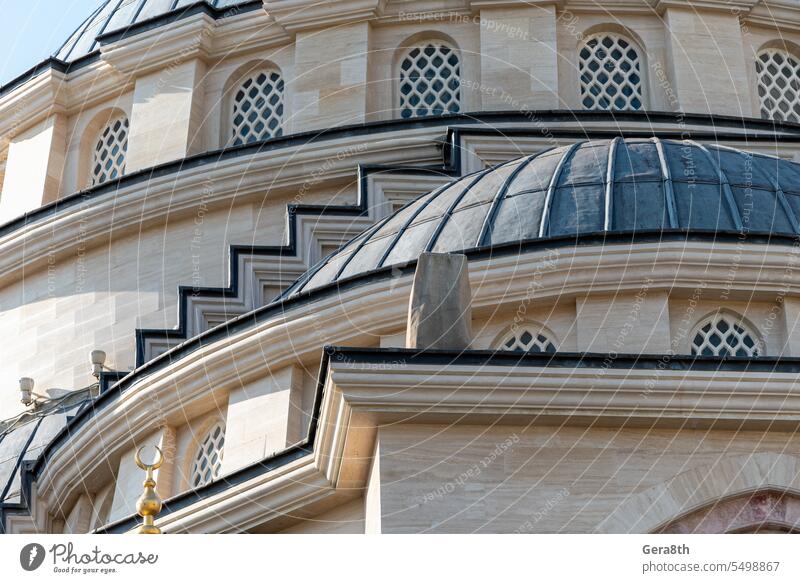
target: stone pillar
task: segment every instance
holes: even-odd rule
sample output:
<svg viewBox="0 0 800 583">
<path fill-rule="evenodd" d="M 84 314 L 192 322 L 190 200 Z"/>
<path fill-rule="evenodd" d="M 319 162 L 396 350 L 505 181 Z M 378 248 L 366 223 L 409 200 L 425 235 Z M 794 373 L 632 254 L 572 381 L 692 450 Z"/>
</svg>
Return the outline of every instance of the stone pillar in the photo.
<svg viewBox="0 0 800 583">
<path fill-rule="evenodd" d="M 672 80 L 679 109 L 688 113 L 713 113 L 748 117 L 753 116 L 750 80 L 748 76 L 742 32 L 737 14 L 731 10 L 708 10 L 670 6 L 665 11 L 666 32 L 668 41 L 669 60 L 672 67 Z"/>
<path fill-rule="evenodd" d="M 86 494 L 81 494 L 69 514 L 65 522 L 63 530 L 63 534 L 84 534 L 88 532 L 90 528 L 90 521 L 92 514 L 92 502 Z"/>
<path fill-rule="evenodd" d="M 380 465 L 380 430 L 377 435 L 376 440 L 372 463 L 367 481 L 367 487 L 364 495 L 365 513 L 365 521 L 364 530 L 365 534 L 381 534 L 381 488 Z"/>
<path fill-rule="evenodd" d="M 578 351 L 583 352 L 630 354 L 665 354 L 671 351 L 668 295 L 666 292 L 650 290 L 643 286 L 638 292 L 625 294 L 579 298 L 576 302 Z"/>
<path fill-rule="evenodd" d="M 303 439 L 302 368 L 295 366 L 290 366 L 273 372 L 264 378 L 233 391 L 229 395 L 226 424 L 225 447 L 222 469 L 224 475 L 261 460 Z"/>
<path fill-rule="evenodd" d="M 57 199 L 59 194 L 66 153 L 66 117 L 61 114 L 55 114 L 12 139 L 9 145 L 0 200 L 0 224 Z"/>
<path fill-rule="evenodd" d="M 156 433 L 141 441 L 121 457 L 115 485 L 114 495 L 108 519 L 109 523 L 136 514 L 136 502 L 143 490 L 142 484 L 145 478 L 145 472 L 138 467 L 135 462 L 135 455 L 139 447 L 146 445 L 156 445 L 161 449 L 165 457 L 164 462 L 160 468 L 154 471 L 154 477 L 157 483 L 156 491 L 163 501 L 172 495 L 172 488 L 176 449 L 175 445 L 176 435 L 174 428 L 165 426 Z"/>
<path fill-rule="evenodd" d="M 509 110 L 554 109 L 559 108 L 558 89 L 558 56 L 556 36 L 556 13 L 554 5 L 511 7 L 488 7 L 480 10 L 481 67 L 481 93 L 479 102 L 484 110 Z"/>
<path fill-rule="evenodd" d="M 800 298 L 788 296 L 784 298 L 782 314 L 785 333 L 785 341 L 781 356 L 788 356 L 795 357 L 800 356 Z"/>
<path fill-rule="evenodd" d="M 418 261 L 409 304 L 406 347 L 423 350 L 428 349 L 440 349 L 461 350 L 469 348 L 472 339 L 471 318 L 471 292 L 468 270 L 468 261 L 465 255 L 422 253 Z"/>
<path fill-rule="evenodd" d="M 203 148 L 201 127 L 203 115 L 202 80 L 206 69 L 204 63 L 197 58 L 175 66 L 138 78 L 135 83 L 126 168 L 128 174 L 141 169 L 176 160 L 201 152 Z"/>
<path fill-rule="evenodd" d="M 328 29 L 304 31 L 297 32 L 295 48 L 295 77 L 289 92 L 293 97 L 292 114 L 287 132 L 297 132 L 366 122 L 367 103 L 370 24 L 366 22 L 355 22 Z"/>
</svg>

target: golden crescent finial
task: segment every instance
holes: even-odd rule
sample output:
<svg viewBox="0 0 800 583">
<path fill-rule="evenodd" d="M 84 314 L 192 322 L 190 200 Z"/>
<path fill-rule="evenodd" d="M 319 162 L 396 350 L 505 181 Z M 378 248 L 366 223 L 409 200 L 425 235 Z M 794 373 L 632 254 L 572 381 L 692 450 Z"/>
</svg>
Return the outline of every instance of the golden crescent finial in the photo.
<svg viewBox="0 0 800 583">
<path fill-rule="evenodd" d="M 163 452 L 161 450 L 158 446 L 152 446 L 157 450 L 158 455 L 155 461 L 151 464 L 143 464 L 140 453 L 148 446 L 142 446 L 135 452 L 135 462 L 139 468 L 146 471 L 149 469 L 155 470 L 161 467 L 164 460 Z"/>
</svg>

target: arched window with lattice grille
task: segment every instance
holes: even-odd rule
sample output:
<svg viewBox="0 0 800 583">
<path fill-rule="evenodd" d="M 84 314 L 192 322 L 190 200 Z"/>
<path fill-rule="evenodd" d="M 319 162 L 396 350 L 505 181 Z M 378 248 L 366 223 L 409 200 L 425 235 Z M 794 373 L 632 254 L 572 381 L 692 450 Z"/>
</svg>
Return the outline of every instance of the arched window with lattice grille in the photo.
<svg viewBox="0 0 800 583">
<path fill-rule="evenodd" d="M 284 81 L 278 68 L 261 68 L 246 75 L 233 90 L 231 97 L 231 110 L 229 144 L 234 146 L 246 144 L 281 136 L 283 132 L 284 98 Z"/>
<path fill-rule="evenodd" d="M 644 67 L 639 50 L 632 41 L 620 35 L 609 33 L 591 35 L 582 44 L 579 51 L 579 67 L 582 107 L 591 110 L 639 110 L 644 108 L 643 71 Z"/>
<path fill-rule="evenodd" d="M 216 479 L 220 474 L 222 463 L 225 439 L 225 427 L 219 422 L 209 431 L 201 442 L 194 456 L 190 478 L 190 483 L 193 488 L 202 486 Z"/>
<path fill-rule="evenodd" d="M 556 353 L 556 345 L 551 333 L 540 326 L 532 325 L 524 325 L 526 326 L 514 327 L 502 336 L 496 344 L 497 349 L 504 351 L 518 351 L 532 353 Z"/>
<path fill-rule="evenodd" d="M 118 178 L 124 174 L 125 170 L 129 130 L 129 122 L 127 117 L 122 114 L 112 119 L 101 131 L 96 141 L 92 152 L 91 179 L 91 185 L 97 185 Z"/>
<path fill-rule="evenodd" d="M 758 54 L 756 60 L 756 67 L 758 79 L 758 91 L 760 102 L 760 112 L 761 118 L 800 123 L 800 60 L 789 52 L 777 49 L 765 49 Z"/>
<path fill-rule="evenodd" d="M 406 49 L 399 60 L 398 85 L 398 105 L 401 119 L 460 112 L 461 92 L 461 67 L 459 55 L 455 48 L 443 41 L 431 40 L 416 44 Z"/>
<path fill-rule="evenodd" d="M 760 343 L 757 336 L 741 319 L 727 313 L 719 313 L 702 322 L 697 328 L 692 338 L 691 354 L 695 355 L 725 357 L 729 356 L 752 357 L 761 355 Z"/>
</svg>

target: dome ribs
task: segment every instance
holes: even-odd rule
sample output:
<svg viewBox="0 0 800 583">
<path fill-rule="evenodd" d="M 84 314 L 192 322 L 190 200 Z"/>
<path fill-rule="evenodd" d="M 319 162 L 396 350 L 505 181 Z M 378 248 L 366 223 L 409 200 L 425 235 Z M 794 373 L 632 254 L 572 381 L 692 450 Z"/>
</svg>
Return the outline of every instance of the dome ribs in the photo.
<svg viewBox="0 0 800 583">
<path fill-rule="evenodd" d="M 677 212 L 677 208 L 671 173 L 668 165 L 663 142 L 658 138 L 654 137 L 653 140 L 657 150 L 661 167 L 662 179 L 662 184 L 670 228 L 675 229 L 679 228 L 679 224 Z"/>
<path fill-rule="evenodd" d="M 741 215 L 738 208 L 727 177 L 723 171 L 718 161 L 705 146 L 695 141 L 691 140 L 687 142 L 698 148 L 705 154 L 708 160 L 717 173 L 728 209 L 734 222 L 736 229 L 740 231 L 744 229 Z"/>
<path fill-rule="evenodd" d="M 430 253 L 433 249 L 435 244 L 451 217 L 454 211 L 459 204 L 470 191 L 474 187 L 488 176 L 502 168 L 515 163 L 519 164 L 517 160 L 500 164 L 490 167 L 482 172 L 464 188 L 462 192 L 458 195 L 454 199 L 440 219 L 438 224 L 425 247 L 425 252 Z"/>
<path fill-rule="evenodd" d="M 559 161 L 551 178 L 545 197 L 544 208 L 539 229 L 539 237 L 544 238 L 548 233 L 550 225 L 550 214 L 556 189 L 560 181 L 563 170 L 567 163 L 572 157 L 580 146 L 587 142 L 581 141 L 573 144 L 568 148 Z"/>
<path fill-rule="evenodd" d="M 493 199 L 489 210 L 486 215 L 478 238 L 476 243 L 476 247 L 481 247 L 487 245 L 492 226 L 500 206 L 514 181 L 518 175 L 539 157 L 544 154 L 552 151 L 556 147 L 550 147 L 528 157 L 526 161 L 520 164 L 506 180 Z"/>
<path fill-rule="evenodd" d="M 616 155 L 617 147 L 621 139 L 617 137 L 610 141 L 609 148 L 605 181 L 605 199 L 604 230 L 607 231 L 611 230 L 612 224 L 613 197 Z"/>
</svg>

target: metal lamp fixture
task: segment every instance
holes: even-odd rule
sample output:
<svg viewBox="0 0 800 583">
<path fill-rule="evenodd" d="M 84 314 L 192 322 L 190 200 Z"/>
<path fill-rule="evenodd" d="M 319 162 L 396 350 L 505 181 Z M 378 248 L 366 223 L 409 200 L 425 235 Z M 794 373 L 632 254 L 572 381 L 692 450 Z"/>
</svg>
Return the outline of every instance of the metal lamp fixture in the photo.
<svg viewBox="0 0 800 583">
<path fill-rule="evenodd" d="M 93 350 L 90 354 L 90 359 L 92 366 L 92 374 L 95 378 L 99 379 L 101 373 L 105 367 L 106 356 L 107 356 L 105 352 L 101 350 Z"/>
<path fill-rule="evenodd" d="M 20 399 L 21 403 L 27 407 L 34 406 L 41 401 L 46 401 L 51 400 L 47 397 L 34 392 L 34 379 L 27 377 L 23 377 L 19 379 Z"/>
</svg>

